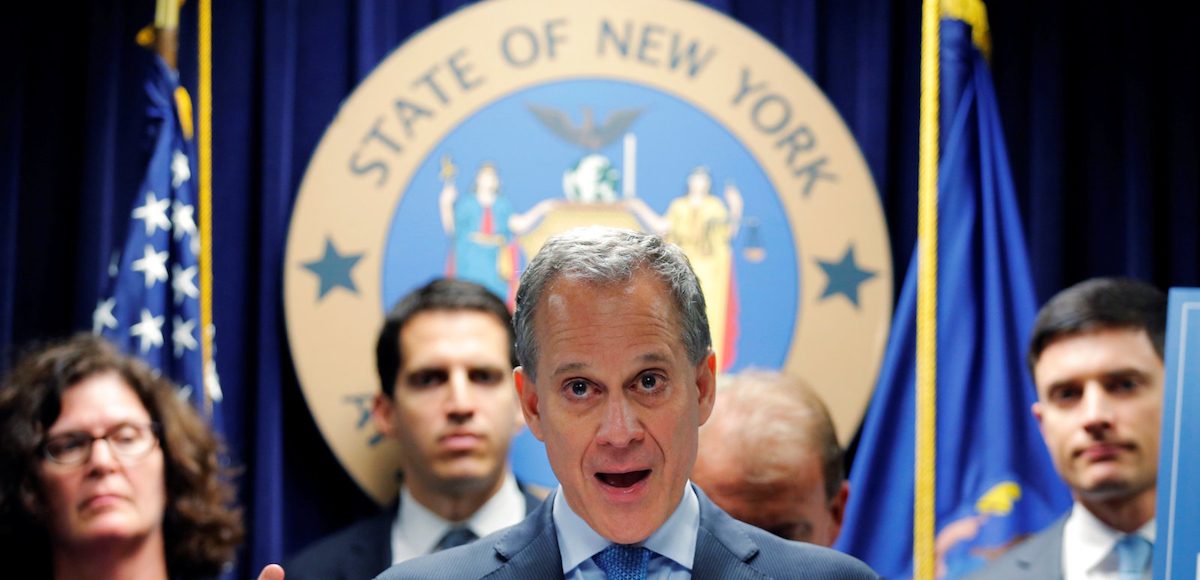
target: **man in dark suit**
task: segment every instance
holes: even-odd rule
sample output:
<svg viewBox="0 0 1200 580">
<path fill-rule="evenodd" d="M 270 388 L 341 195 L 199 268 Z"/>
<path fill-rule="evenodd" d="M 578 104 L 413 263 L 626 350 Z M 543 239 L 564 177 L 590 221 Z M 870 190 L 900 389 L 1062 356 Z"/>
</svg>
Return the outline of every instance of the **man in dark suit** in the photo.
<svg viewBox="0 0 1200 580">
<path fill-rule="evenodd" d="M 377 365 L 382 388 L 373 405 L 373 420 L 383 434 L 399 441 L 403 476 L 397 506 L 317 542 L 284 564 L 289 580 L 309 578 L 325 580 L 370 578 L 397 562 L 463 543 L 519 522 L 542 501 L 517 484 L 510 471 L 507 458 L 511 441 L 522 422 L 512 380 L 514 334 L 509 313 L 502 301 L 477 284 L 459 280 L 436 280 L 404 297 L 388 315 L 377 344 Z"/>
<path fill-rule="evenodd" d="M 1032 409 L 1057 470 L 1072 492 L 1075 502 L 1069 514 L 1017 546 L 977 574 L 976 578 L 1065 578 L 1069 580 L 1091 578 L 1148 578 L 1155 531 L 1156 483 L 1164 373 L 1163 354 L 1167 298 L 1159 290 L 1135 280 L 1104 278 L 1082 282 L 1056 295 L 1038 312 L 1028 356 L 1039 396 Z"/>
<path fill-rule="evenodd" d="M 843 455 L 832 420 L 823 402 L 801 379 L 780 372 L 746 371 L 734 375 L 720 376 L 714 412 L 700 430 L 699 453 L 691 478 L 718 506 L 737 519 L 784 538 L 832 547 L 839 534 L 849 493 L 849 485 L 844 476 Z"/>
<path fill-rule="evenodd" d="M 623 230 L 587 227 L 550 238 L 522 275 L 515 318 L 519 367 L 514 372 L 522 410 L 532 433 L 544 442 L 560 488 L 536 511 L 519 524 L 464 547 L 403 563 L 379 576 L 384 579 L 491 578 L 761 578 L 766 577 L 877 578 L 863 563 L 829 549 L 782 539 L 729 517 L 688 481 L 697 453 L 698 430 L 712 411 L 715 391 L 715 366 L 703 297 L 696 277 L 681 250 L 657 237 Z"/>
</svg>

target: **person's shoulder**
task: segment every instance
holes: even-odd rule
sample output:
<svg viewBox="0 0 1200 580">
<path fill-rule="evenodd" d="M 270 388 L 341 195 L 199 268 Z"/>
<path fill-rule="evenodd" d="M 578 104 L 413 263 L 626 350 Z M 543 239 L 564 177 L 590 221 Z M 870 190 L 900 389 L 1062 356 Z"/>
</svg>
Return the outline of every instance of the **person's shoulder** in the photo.
<svg viewBox="0 0 1200 580">
<path fill-rule="evenodd" d="M 697 487 L 693 486 L 700 502 L 700 535 L 697 540 L 695 565 L 698 572 L 702 567 L 725 571 L 744 565 L 770 577 L 786 578 L 795 576 L 797 570 L 804 570 L 807 577 L 842 579 L 876 579 L 880 576 L 864 563 L 853 557 L 829 548 L 784 539 L 733 518 L 717 506 Z"/>
<path fill-rule="evenodd" d="M 1016 577 L 1029 577 L 1033 576 L 1044 577 L 1057 573 L 1061 575 L 1061 556 L 1063 527 L 1067 518 L 1063 517 L 1045 529 L 1015 545 L 1002 555 L 966 577 L 971 580 L 998 580 Z"/>
<path fill-rule="evenodd" d="M 358 521 L 334 533 L 317 540 L 286 560 L 283 565 L 289 580 L 318 579 L 354 578 L 378 573 L 391 564 L 391 525 L 394 511 L 386 511 Z"/>
<path fill-rule="evenodd" d="M 380 580 L 402 580 L 406 579 L 423 580 L 474 578 L 480 578 L 494 571 L 501 563 L 496 554 L 495 543 L 498 537 L 506 532 L 507 528 L 464 545 L 411 559 L 394 565 L 381 572 L 375 579 Z"/>
<path fill-rule="evenodd" d="M 787 577 L 794 574 L 797 569 L 804 570 L 807 577 L 846 579 L 876 579 L 880 576 L 865 563 L 851 556 L 823 546 L 784 539 L 745 523 L 732 520 L 759 547 L 760 551 L 753 561 L 754 566 L 773 577 Z"/>
<path fill-rule="evenodd" d="M 499 578 L 536 578 L 545 577 L 555 571 L 561 572 L 561 565 L 554 528 L 551 518 L 551 500 L 546 500 L 521 522 L 495 532 L 468 544 L 403 562 L 393 566 L 377 577 L 381 580 L 457 580 L 488 577 Z"/>
</svg>

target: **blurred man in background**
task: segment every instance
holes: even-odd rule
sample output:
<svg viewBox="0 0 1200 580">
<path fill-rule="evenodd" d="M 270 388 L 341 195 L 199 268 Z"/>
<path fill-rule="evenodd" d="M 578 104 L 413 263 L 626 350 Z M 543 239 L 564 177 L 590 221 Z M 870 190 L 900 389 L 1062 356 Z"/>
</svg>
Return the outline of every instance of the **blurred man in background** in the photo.
<svg viewBox="0 0 1200 580">
<path fill-rule="evenodd" d="M 820 398 L 799 379 L 775 372 L 747 371 L 740 374 L 720 377 L 713 414 L 700 431 L 700 446 L 692 480 L 719 506 L 735 518 L 784 538 L 832 547 L 839 534 L 850 488 L 844 477 L 843 454 L 829 413 Z"/>
<path fill-rule="evenodd" d="M 380 432 L 400 443 L 402 478 L 397 506 L 315 543 L 285 564 L 288 579 L 359 579 L 372 577 L 397 562 L 463 544 L 522 520 L 541 500 L 517 484 L 507 462 L 509 447 L 522 422 L 512 378 L 514 336 L 509 312 L 502 301 L 478 284 L 460 280 L 436 280 L 402 298 L 387 317 L 377 343 L 377 365 L 382 388 L 373 405 L 373 419 Z"/>
<path fill-rule="evenodd" d="M 1036 320 L 1028 356 L 1039 398 L 1032 408 L 1057 471 L 1070 488 L 1075 501 L 1070 513 L 1042 532 L 1020 544 L 979 573 L 979 578 L 1111 578 L 1130 579 L 1148 577 L 1155 531 L 1155 504 L 1164 372 L 1164 338 L 1167 303 L 1164 293 L 1144 283 L 1127 279 L 1100 278 L 1086 281 L 1060 292 L 1043 307 Z"/>
</svg>

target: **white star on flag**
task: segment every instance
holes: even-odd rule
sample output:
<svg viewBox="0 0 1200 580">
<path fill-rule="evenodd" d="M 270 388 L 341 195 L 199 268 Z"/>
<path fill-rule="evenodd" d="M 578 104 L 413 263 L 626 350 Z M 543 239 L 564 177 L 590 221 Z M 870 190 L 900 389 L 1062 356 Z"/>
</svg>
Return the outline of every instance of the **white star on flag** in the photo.
<svg viewBox="0 0 1200 580">
<path fill-rule="evenodd" d="M 173 155 L 172 161 L 170 167 L 172 175 L 172 187 L 177 189 L 186 181 L 191 178 L 190 167 L 187 156 L 177 149 Z"/>
<path fill-rule="evenodd" d="M 158 201 L 153 191 L 148 191 L 145 204 L 134 209 L 132 214 L 134 219 L 140 219 L 144 221 L 147 236 L 153 235 L 158 229 L 171 230 L 171 223 L 166 214 L 167 209 L 170 207 L 171 201 L 168 197 Z"/>
<path fill-rule="evenodd" d="M 185 350 L 193 351 L 199 346 L 193 334 L 196 324 L 196 320 L 191 320 L 185 321 L 176 315 L 173 319 L 173 326 L 172 339 L 174 346 L 174 354 L 176 358 L 182 357 Z"/>
<path fill-rule="evenodd" d="M 145 285 L 149 290 L 157 281 L 165 281 L 167 277 L 166 263 L 168 256 L 168 251 L 154 252 L 154 246 L 146 244 L 143 258 L 134 261 L 132 265 L 132 270 L 145 273 Z"/>
<path fill-rule="evenodd" d="M 164 316 L 154 316 L 148 309 L 143 308 L 141 312 L 140 322 L 130 327 L 130 335 L 140 339 L 140 350 L 143 354 L 149 351 L 150 347 L 158 347 L 162 345 L 163 341 L 162 327 L 164 322 Z"/>
<path fill-rule="evenodd" d="M 98 334 L 105 329 L 115 329 L 118 324 L 113 312 L 116 302 L 115 296 L 106 300 L 99 301 L 96 308 L 93 313 L 93 333 Z"/>
<path fill-rule="evenodd" d="M 196 236 L 197 230 L 194 218 L 194 206 L 176 201 L 172 205 L 172 213 L 171 220 L 174 225 L 174 240 L 180 240 L 186 235 Z"/>
<path fill-rule="evenodd" d="M 185 298 L 197 298 L 199 293 L 194 279 L 195 279 L 197 269 L 196 266 L 190 266 L 186 268 L 181 268 L 177 265 L 172 265 L 172 278 L 171 282 L 174 292 L 174 299 L 176 304 L 182 304 Z"/>
</svg>

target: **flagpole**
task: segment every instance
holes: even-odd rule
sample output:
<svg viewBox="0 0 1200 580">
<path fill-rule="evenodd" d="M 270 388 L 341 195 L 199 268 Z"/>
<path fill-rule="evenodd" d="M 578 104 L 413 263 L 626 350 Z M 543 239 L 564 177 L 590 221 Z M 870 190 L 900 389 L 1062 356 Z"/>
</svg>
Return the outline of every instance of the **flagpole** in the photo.
<svg viewBox="0 0 1200 580">
<path fill-rule="evenodd" d="M 938 214 L 937 204 L 939 116 L 939 81 L 940 9 L 939 0 L 924 0 L 922 9 L 921 84 L 920 108 L 918 241 L 920 247 L 917 310 L 916 425 L 913 564 L 913 578 L 934 579 L 936 570 L 935 536 L 936 444 L 936 352 Z"/>
<path fill-rule="evenodd" d="M 179 4 L 174 0 L 156 0 L 156 5 L 154 27 L 154 50 L 164 61 L 171 70 L 177 70 Z"/>
<path fill-rule="evenodd" d="M 198 162 L 199 169 L 198 184 L 199 224 L 201 248 L 199 257 L 200 281 L 201 340 L 204 385 L 204 399 L 206 412 L 211 418 L 213 403 L 209 382 L 215 378 L 213 358 L 212 267 L 212 143 L 212 0 L 199 0 L 198 10 L 199 14 L 199 61 L 198 97 L 199 101 Z"/>
</svg>

